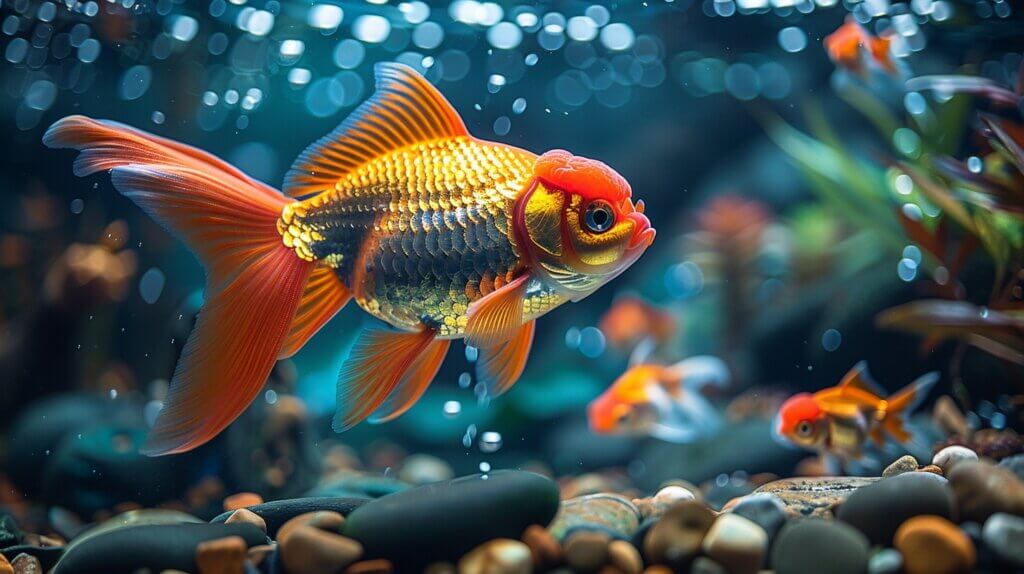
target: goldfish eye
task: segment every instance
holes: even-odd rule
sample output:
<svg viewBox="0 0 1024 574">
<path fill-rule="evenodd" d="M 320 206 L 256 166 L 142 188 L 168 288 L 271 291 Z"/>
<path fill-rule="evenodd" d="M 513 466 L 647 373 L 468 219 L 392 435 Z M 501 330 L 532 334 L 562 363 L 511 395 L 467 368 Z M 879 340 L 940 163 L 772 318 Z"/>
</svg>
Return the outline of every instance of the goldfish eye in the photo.
<svg viewBox="0 0 1024 574">
<path fill-rule="evenodd" d="M 804 420 L 800 422 L 797 426 L 796 430 L 798 434 L 803 437 L 809 437 L 812 433 L 813 427 L 809 421 Z"/>
<path fill-rule="evenodd" d="M 596 200 L 589 203 L 586 209 L 584 218 L 586 226 L 592 233 L 602 233 L 612 227 L 615 223 L 615 215 L 611 205 L 607 202 L 602 200 Z"/>
</svg>

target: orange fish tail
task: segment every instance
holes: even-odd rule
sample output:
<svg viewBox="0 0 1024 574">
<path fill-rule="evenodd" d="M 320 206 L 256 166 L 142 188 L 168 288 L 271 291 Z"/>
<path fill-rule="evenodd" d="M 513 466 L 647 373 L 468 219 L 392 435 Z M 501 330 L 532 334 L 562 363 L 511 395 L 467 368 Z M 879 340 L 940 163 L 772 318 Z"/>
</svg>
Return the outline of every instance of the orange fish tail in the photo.
<svg viewBox="0 0 1024 574">
<path fill-rule="evenodd" d="M 276 224 L 288 200 L 277 191 L 253 179 L 228 164 L 205 152 L 115 123 L 72 115 L 55 123 L 43 138 L 47 146 L 81 150 L 74 166 L 75 174 L 83 176 L 110 169 L 114 186 L 187 244 L 207 269 L 205 302 L 175 370 L 164 406 L 142 452 L 157 455 L 187 451 L 209 441 L 241 414 L 262 388 L 279 355 L 294 352 L 347 298 L 347 293 L 311 261 L 304 260 L 283 243 Z"/>
<path fill-rule="evenodd" d="M 939 379 L 939 373 L 933 372 L 920 377 L 899 391 L 890 396 L 886 401 L 887 409 L 882 425 L 885 430 L 893 439 L 902 444 L 909 442 L 912 438 L 912 434 L 905 427 L 906 418 L 922 403 Z"/>
</svg>

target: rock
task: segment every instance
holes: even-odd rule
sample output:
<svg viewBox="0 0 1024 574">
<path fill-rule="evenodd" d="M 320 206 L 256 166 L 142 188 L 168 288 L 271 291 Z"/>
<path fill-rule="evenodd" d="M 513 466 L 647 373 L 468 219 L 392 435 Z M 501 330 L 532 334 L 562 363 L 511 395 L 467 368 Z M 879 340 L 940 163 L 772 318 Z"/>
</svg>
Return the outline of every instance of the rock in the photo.
<svg viewBox="0 0 1024 574">
<path fill-rule="evenodd" d="M 454 472 L 449 464 L 440 458 L 423 454 L 414 454 L 405 459 L 398 477 L 402 481 L 416 486 L 448 480 L 454 477 Z"/>
<path fill-rule="evenodd" d="M 702 503 L 695 501 L 683 501 L 671 507 L 659 521 L 653 525 L 644 540 L 643 547 L 644 554 L 649 562 L 667 564 L 678 569 L 684 569 L 699 552 L 705 535 L 715 520 L 715 513 Z"/>
<path fill-rule="evenodd" d="M 45 574 L 40 562 L 36 557 L 26 553 L 22 553 L 17 555 L 11 563 L 14 574 Z"/>
<path fill-rule="evenodd" d="M 595 572 L 609 561 L 609 546 L 611 538 L 607 533 L 583 530 L 571 534 L 564 543 L 564 556 L 566 564 L 576 572 Z"/>
<path fill-rule="evenodd" d="M 856 529 L 842 522 L 817 519 L 789 521 L 780 531 L 771 551 L 771 565 L 776 574 L 818 574 L 826 572 L 833 574 L 862 574 L 866 571 L 868 564 L 869 543 L 866 537 Z"/>
<path fill-rule="evenodd" d="M 767 535 L 770 543 L 787 520 L 786 508 L 780 500 L 773 495 L 767 494 L 752 494 L 739 499 L 737 503 L 731 508 L 730 512 L 748 519 L 760 526 Z"/>
<path fill-rule="evenodd" d="M 643 569 L 643 560 L 638 550 L 632 543 L 622 540 L 613 540 L 608 547 L 608 555 L 610 564 L 623 574 L 639 574 Z"/>
<path fill-rule="evenodd" d="M 696 500 L 694 492 L 682 486 L 674 485 L 669 485 L 662 488 L 652 497 L 637 499 L 632 501 L 639 511 L 642 519 L 655 518 L 660 517 L 672 505 L 677 502 L 684 500 Z"/>
<path fill-rule="evenodd" d="M 383 559 L 376 559 L 357 562 L 344 570 L 343 574 L 391 574 L 394 570 L 394 566 L 389 560 Z"/>
<path fill-rule="evenodd" d="M 909 472 L 912 472 L 917 470 L 919 466 L 918 461 L 912 455 L 904 455 L 885 468 L 882 474 L 883 477 L 890 477 Z"/>
<path fill-rule="evenodd" d="M 1002 561 L 1016 568 L 1024 568 L 1024 518 L 1004 513 L 995 513 L 985 523 L 982 530 L 982 537 L 987 547 Z"/>
<path fill-rule="evenodd" d="M 812 517 L 831 518 L 832 508 L 844 500 L 859 488 L 877 482 L 879 478 L 859 477 L 802 477 L 777 480 L 766 484 L 756 489 L 755 493 L 771 494 L 780 500 L 786 508 L 787 514 L 791 517 Z"/>
<path fill-rule="evenodd" d="M 956 509 L 952 490 L 941 477 L 927 473 L 904 473 L 858 489 L 843 502 L 836 513 L 837 518 L 855 527 L 865 534 L 872 543 L 890 547 L 897 529 L 904 521 L 919 515 L 934 515 L 949 519 L 955 517 Z"/>
<path fill-rule="evenodd" d="M 903 556 L 899 551 L 891 548 L 882 548 L 870 556 L 868 563 L 868 574 L 898 574 L 902 571 L 903 563 Z"/>
<path fill-rule="evenodd" d="M 199 524 L 205 524 L 200 519 L 183 512 L 164 509 L 139 509 L 125 512 L 111 518 L 89 529 L 71 541 L 67 548 L 66 553 L 96 536 L 122 528 L 146 525 Z"/>
<path fill-rule="evenodd" d="M 1003 459 L 1000 461 L 999 466 L 1007 469 L 1014 473 L 1020 480 L 1024 481 L 1024 455 L 1015 455 Z"/>
<path fill-rule="evenodd" d="M 530 549 L 526 544 L 517 540 L 505 539 L 496 539 L 485 543 L 472 550 L 461 559 L 458 564 L 458 574 L 530 574 L 532 570 L 532 557 Z"/>
<path fill-rule="evenodd" d="M 272 501 L 248 507 L 247 510 L 257 515 L 265 521 L 268 535 L 272 538 L 276 538 L 278 530 L 285 522 L 297 516 L 313 512 L 323 511 L 336 512 L 344 517 L 370 499 L 364 498 L 348 498 L 326 497 L 324 498 L 303 498 Z M 232 512 L 226 512 L 212 519 L 211 523 L 223 523 L 231 516 Z"/>
<path fill-rule="evenodd" d="M 14 570 L 11 564 L 3 554 L 0 554 L 0 574 L 13 574 Z"/>
<path fill-rule="evenodd" d="M 158 572 L 167 568 L 195 573 L 197 548 L 203 542 L 234 536 L 242 537 L 248 547 L 266 543 L 266 534 L 251 524 L 190 524 L 153 524 L 121 527 L 92 536 L 81 542 L 75 541 L 67 550 L 54 569 L 54 574 L 88 574 L 96 572 L 133 572 L 139 569 L 147 569 Z"/>
<path fill-rule="evenodd" d="M 232 512 L 232 513 L 225 522 L 226 524 L 241 523 L 248 523 L 256 526 L 265 532 L 266 532 L 267 528 L 266 522 L 262 517 L 251 511 L 245 508 L 240 508 Z"/>
<path fill-rule="evenodd" d="M 345 535 L 363 544 L 368 558 L 386 557 L 402 570 L 420 569 L 433 562 L 458 559 L 467 552 L 482 543 L 495 538 L 518 538 L 530 524 L 547 525 L 558 511 L 558 486 L 551 480 L 536 474 L 520 471 L 497 471 L 484 475 L 474 475 L 410 489 L 367 502 L 348 515 L 343 531 Z"/>
<path fill-rule="evenodd" d="M 965 461 L 953 468 L 948 477 L 955 492 L 961 519 L 983 523 L 992 515 L 999 512 L 1024 515 L 1024 482 L 1008 469 L 983 462 Z"/>
<path fill-rule="evenodd" d="M 562 561 L 562 547 L 554 537 L 549 533 L 547 529 L 538 525 L 532 525 L 527 528 L 522 537 L 522 541 L 530 548 L 534 565 L 537 570 L 545 570 L 558 564 Z"/>
<path fill-rule="evenodd" d="M 929 464 L 922 467 L 917 470 L 917 472 L 925 472 L 939 476 L 944 476 L 943 470 L 938 466 L 933 464 Z"/>
<path fill-rule="evenodd" d="M 333 533 L 339 533 L 344 523 L 345 519 L 340 513 L 329 511 L 317 511 L 299 515 L 289 520 L 278 529 L 276 538 L 279 543 L 284 542 L 288 537 L 292 531 L 301 526 L 309 526 Z"/>
<path fill-rule="evenodd" d="M 944 475 L 948 475 L 949 473 L 956 464 L 966 461 L 978 461 L 979 457 L 974 451 L 966 447 L 957 445 L 945 447 L 935 454 L 932 460 L 932 464 L 941 468 Z"/>
<path fill-rule="evenodd" d="M 263 498 L 258 494 L 250 492 L 242 492 L 226 497 L 223 502 L 223 507 L 225 511 L 230 512 L 239 509 L 257 505 L 264 502 Z"/>
<path fill-rule="evenodd" d="M 334 533 L 306 524 L 298 524 L 287 529 L 287 535 L 278 541 L 280 558 L 286 572 L 294 574 L 331 574 L 341 571 L 358 560 L 363 555 L 363 548 L 358 542 Z"/>
<path fill-rule="evenodd" d="M 759 525 L 748 519 L 732 513 L 724 513 L 716 519 L 702 541 L 702 549 L 705 554 L 723 566 L 732 574 L 756 574 L 760 569 L 768 549 L 768 535 Z"/>
<path fill-rule="evenodd" d="M 693 562 L 689 571 L 690 574 L 730 574 L 727 569 L 710 558 L 703 556 L 698 556 Z"/>
<path fill-rule="evenodd" d="M 901 552 L 904 558 L 904 569 L 907 574 L 959 574 L 971 572 L 976 561 L 976 554 L 974 546 L 969 537 L 950 521 L 936 516 L 917 516 L 906 521 L 897 530 L 894 541 L 895 548 Z"/>
<path fill-rule="evenodd" d="M 556 539 L 563 540 L 570 534 L 578 530 L 596 530 L 617 538 L 629 538 L 638 527 L 641 517 L 639 509 L 627 498 L 614 494 L 593 494 L 563 501 L 554 522 L 550 525 L 549 530 Z"/>
<path fill-rule="evenodd" d="M 196 566 L 199 574 L 242 574 L 244 570 L 247 548 L 245 540 L 237 536 L 232 536 L 224 538 L 203 542 L 198 545 L 196 552 Z"/>
</svg>

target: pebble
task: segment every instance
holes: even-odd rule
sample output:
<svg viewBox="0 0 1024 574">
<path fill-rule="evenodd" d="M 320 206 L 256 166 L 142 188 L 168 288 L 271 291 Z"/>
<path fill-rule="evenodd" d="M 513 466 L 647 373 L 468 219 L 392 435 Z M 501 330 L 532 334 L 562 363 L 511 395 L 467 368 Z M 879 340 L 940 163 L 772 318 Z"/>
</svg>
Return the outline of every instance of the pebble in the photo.
<svg viewBox="0 0 1024 574">
<path fill-rule="evenodd" d="M 1019 454 L 1002 459 L 999 464 L 1000 467 L 1005 468 L 1013 472 L 1019 479 L 1024 480 L 1024 454 Z"/>
<path fill-rule="evenodd" d="M 787 516 L 785 507 L 777 497 L 767 494 L 753 494 L 740 498 L 731 509 L 732 513 L 750 520 L 762 528 L 767 535 L 770 544 L 786 521 Z"/>
<path fill-rule="evenodd" d="M 584 572 L 594 572 L 609 561 L 609 546 L 611 539 L 607 534 L 601 532 L 587 531 L 577 531 L 569 536 L 564 543 L 564 555 L 566 564 L 575 571 Z"/>
<path fill-rule="evenodd" d="M 885 468 L 882 474 L 882 476 L 886 478 L 909 472 L 917 471 L 919 465 L 918 461 L 912 455 L 904 455 Z"/>
<path fill-rule="evenodd" d="M 964 461 L 953 468 L 948 477 L 956 495 L 961 520 L 970 520 L 983 523 L 992 515 L 999 512 L 1024 515 L 1024 482 L 1008 469 L 983 462 Z"/>
<path fill-rule="evenodd" d="M 789 521 L 780 531 L 771 552 L 771 565 L 776 574 L 818 574 L 826 572 L 830 574 L 863 574 L 867 569 L 870 543 L 864 535 L 856 529 L 842 522 L 819 519 Z"/>
<path fill-rule="evenodd" d="M 768 535 L 758 524 L 742 516 L 731 513 L 724 513 L 716 519 L 702 541 L 702 548 L 705 554 L 723 566 L 732 574 L 755 574 L 759 571 L 768 548 Z"/>
<path fill-rule="evenodd" d="M 969 537 L 950 521 L 936 516 L 918 516 L 905 521 L 896 532 L 894 544 L 904 557 L 904 567 L 906 574 L 959 574 L 971 572 L 976 561 L 976 554 L 974 546 Z"/>
<path fill-rule="evenodd" d="M 279 537 L 278 544 L 280 556 L 286 571 L 295 574 L 332 574 L 341 570 L 358 560 L 363 554 L 362 545 L 351 539 L 308 524 L 299 524 L 287 529 L 282 528 L 282 532 L 286 532 L 286 536 Z"/>
<path fill-rule="evenodd" d="M 884 546 L 891 546 L 893 537 L 901 524 L 912 517 L 922 515 L 936 515 L 947 519 L 955 516 L 956 509 L 953 491 L 943 478 L 927 473 L 905 473 L 862 487 L 849 496 L 836 512 L 837 518 L 855 527 L 865 534 L 872 543 Z"/>
<path fill-rule="evenodd" d="M 643 569 L 643 560 L 637 548 L 632 543 L 622 540 L 614 540 L 609 544 L 608 551 L 610 564 L 623 574 L 639 574 Z"/>
<path fill-rule="evenodd" d="M 43 574 L 44 571 L 40 562 L 36 557 L 26 553 L 22 553 L 17 555 L 11 563 L 14 574 Z"/>
<path fill-rule="evenodd" d="M 517 540 L 499 538 L 487 542 L 477 547 L 462 557 L 458 564 L 458 574 L 530 574 L 532 570 L 532 556 L 530 548 L 525 544 Z"/>
<path fill-rule="evenodd" d="M 703 556 L 698 556 L 693 562 L 689 570 L 690 574 L 730 574 L 727 569 L 710 558 Z"/>
<path fill-rule="evenodd" d="M 271 538 L 276 538 L 279 528 L 285 523 L 294 517 L 312 512 L 329 511 L 346 516 L 369 499 L 363 498 L 330 497 L 316 498 L 304 498 L 286 499 L 267 502 L 246 508 L 261 517 L 266 522 L 266 531 Z M 226 512 L 213 519 L 212 523 L 224 523 L 231 516 L 233 512 Z"/>
<path fill-rule="evenodd" d="M 243 492 L 226 497 L 223 502 L 223 507 L 225 511 L 233 511 L 239 509 L 257 505 L 264 502 L 262 497 L 258 494 L 250 492 Z"/>
<path fill-rule="evenodd" d="M 248 523 L 256 526 L 265 532 L 267 531 L 267 526 L 265 520 L 260 516 L 245 508 L 241 508 L 234 511 L 224 523 L 230 524 L 235 523 Z"/>
<path fill-rule="evenodd" d="M 269 557 L 275 552 L 276 548 L 274 545 L 266 544 L 250 547 L 247 552 L 247 558 L 249 562 L 258 567 Z"/>
<path fill-rule="evenodd" d="M 873 477 L 799 477 L 773 481 L 756 488 L 755 493 L 766 493 L 776 497 L 784 504 L 787 514 L 791 517 L 811 517 L 832 518 L 832 508 L 842 502 L 859 488 L 881 480 Z"/>
<path fill-rule="evenodd" d="M 550 525 L 549 530 L 556 539 L 563 540 L 570 534 L 580 529 L 600 531 L 617 538 L 630 538 L 638 527 L 641 519 L 641 512 L 629 499 L 615 494 L 591 494 L 563 501 L 554 522 Z"/>
<path fill-rule="evenodd" d="M 0 574 L 13 574 L 13 567 L 4 555 L 0 553 Z"/>
<path fill-rule="evenodd" d="M 936 475 L 940 476 L 944 476 L 944 473 L 941 467 L 933 464 L 929 464 L 921 467 L 916 472 L 925 472 Z"/>
<path fill-rule="evenodd" d="M 715 513 L 702 503 L 695 501 L 683 501 L 670 508 L 661 519 L 651 527 L 643 543 L 643 552 L 649 562 L 666 564 L 677 567 L 682 567 L 690 563 L 700 550 L 703 539 L 715 520 Z"/>
<path fill-rule="evenodd" d="M 554 537 L 549 533 L 547 529 L 538 525 L 532 525 L 527 528 L 522 537 L 522 541 L 530 548 L 534 566 L 539 570 L 544 570 L 559 564 L 562 560 L 562 547 Z"/>
<path fill-rule="evenodd" d="M 684 500 L 695 500 L 696 496 L 692 491 L 682 486 L 676 485 L 669 485 L 660 489 L 654 496 L 650 497 L 633 500 L 634 505 L 638 508 L 643 519 L 654 518 L 660 517 L 671 506 L 677 502 Z"/>
<path fill-rule="evenodd" d="M 1016 516 L 1005 513 L 995 513 L 985 523 L 982 530 L 982 537 L 987 547 L 1000 559 L 1008 564 L 1017 568 L 1024 568 L 1024 517 Z"/>
<path fill-rule="evenodd" d="M 241 574 L 244 570 L 247 548 L 246 541 L 237 535 L 219 539 L 207 541 L 199 544 L 196 551 L 196 564 L 199 574 Z"/>
<path fill-rule="evenodd" d="M 899 551 L 891 548 L 882 548 L 870 556 L 868 563 L 868 574 L 899 574 L 903 567 L 903 556 Z"/>
<path fill-rule="evenodd" d="M 375 559 L 373 560 L 367 560 L 354 563 L 343 571 L 343 574 L 390 574 L 395 571 L 393 565 L 388 559 Z"/>
<path fill-rule="evenodd" d="M 339 532 L 345 521 L 345 517 L 338 513 L 331 511 L 319 511 L 301 514 L 292 518 L 283 524 L 277 531 L 276 539 L 279 543 L 283 543 L 295 529 L 301 526 L 309 526 L 326 531 L 335 533 Z"/>
<path fill-rule="evenodd" d="M 948 475 L 949 473 L 956 464 L 966 461 L 978 461 L 979 457 L 974 451 L 966 447 L 957 445 L 945 447 L 935 454 L 932 460 L 932 464 L 941 468 L 944 475 Z"/>
</svg>

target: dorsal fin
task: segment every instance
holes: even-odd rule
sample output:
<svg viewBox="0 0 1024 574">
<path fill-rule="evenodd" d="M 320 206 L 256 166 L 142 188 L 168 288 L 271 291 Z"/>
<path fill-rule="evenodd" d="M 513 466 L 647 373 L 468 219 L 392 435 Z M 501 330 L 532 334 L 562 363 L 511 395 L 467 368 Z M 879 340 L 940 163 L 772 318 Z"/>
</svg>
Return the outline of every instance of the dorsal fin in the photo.
<svg viewBox="0 0 1024 574">
<path fill-rule="evenodd" d="M 885 397 L 887 393 L 880 385 L 873 380 L 868 370 L 866 361 L 860 361 L 844 376 L 838 386 L 842 389 L 859 389 L 867 392 L 879 398 Z"/>
<path fill-rule="evenodd" d="M 396 149 L 417 143 L 441 138 L 467 136 L 468 132 L 460 116 L 442 94 L 421 75 L 406 65 L 395 63 L 380 63 L 375 66 L 376 91 L 373 96 L 362 104 L 331 133 L 310 146 L 299 156 L 285 178 L 284 193 L 301 199 L 334 187 L 340 177 L 373 159 Z"/>
</svg>

